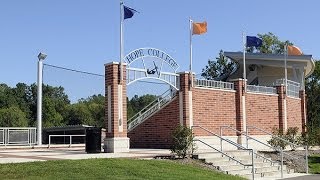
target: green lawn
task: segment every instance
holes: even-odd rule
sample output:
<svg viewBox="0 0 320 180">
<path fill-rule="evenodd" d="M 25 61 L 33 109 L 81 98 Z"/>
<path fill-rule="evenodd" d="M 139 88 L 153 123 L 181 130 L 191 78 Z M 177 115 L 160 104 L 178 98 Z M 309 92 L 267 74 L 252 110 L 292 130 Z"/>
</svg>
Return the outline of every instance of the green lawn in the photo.
<svg viewBox="0 0 320 180">
<path fill-rule="evenodd" d="M 308 158 L 309 164 L 308 162 L 309 166 L 309 169 L 310 173 L 316 174 L 320 174 L 320 155 L 312 155 L 314 156 L 309 156 Z"/>
<path fill-rule="evenodd" d="M 0 165 L 0 179 L 113 179 L 175 179 L 220 179 L 226 180 L 243 179 L 239 177 L 231 176 L 216 172 L 212 170 L 203 169 L 197 165 L 183 165 L 180 163 L 164 160 L 144 160 L 122 159 L 90 159 L 86 160 L 62 160 L 56 161 L 36 162 L 12 164 L 4 164 Z"/>
</svg>

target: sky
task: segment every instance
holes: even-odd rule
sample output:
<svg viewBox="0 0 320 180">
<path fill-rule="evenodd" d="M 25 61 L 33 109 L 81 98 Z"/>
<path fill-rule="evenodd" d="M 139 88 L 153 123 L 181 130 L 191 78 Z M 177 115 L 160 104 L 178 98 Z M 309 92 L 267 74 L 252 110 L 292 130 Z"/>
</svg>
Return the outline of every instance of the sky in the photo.
<svg viewBox="0 0 320 180">
<path fill-rule="evenodd" d="M 225 51 L 241 51 L 243 30 L 247 35 L 272 32 L 282 40 L 289 40 L 302 49 L 304 54 L 312 54 L 314 59 L 320 59 L 319 13 L 317 13 L 320 3 L 316 0 L 301 1 L 295 0 L 270 0 L 266 1 L 248 0 L 225 0 L 221 1 L 205 0 L 190 1 L 172 0 L 124 0 L 124 4 L 138 11 L 131 19 L 126 19 L 124 23 L 124 55 L 135 49 L 146 47 L 159 48 L 173 57 L 180 66 L 179 71 L 187 71 L 189 66 L 189 16 L 196 22 L 206 21 L 208 25 L 208 32 L 202 35 L 193 36 L 193 71 L 198 74 L 206 66 L 208 59 L 215 59 L 221 49 Z M 37 56 L 39 52 L 45 52 L 47 56 L 45 63 L 68 68 L 100 74 L 104 74 L 104 64 L 114 61 L 119 61 L 120 23 L 120 0 L 32 0 L 0 0 L 0 82 L 13 87 L 19 82 L 28 84 L 35 83 L 37 79 Z M 61 85 L 65 87 L 69 95 L 74 99 L 88 96 L 93 93 L 104 93 L 104 79 L 97 76 L 87 76 L 45 67 L 44 74 L 44 83 L 52 85 Z M 132 89 L 134 95 L 143 90 L 144 84 Z"/>
</svg>

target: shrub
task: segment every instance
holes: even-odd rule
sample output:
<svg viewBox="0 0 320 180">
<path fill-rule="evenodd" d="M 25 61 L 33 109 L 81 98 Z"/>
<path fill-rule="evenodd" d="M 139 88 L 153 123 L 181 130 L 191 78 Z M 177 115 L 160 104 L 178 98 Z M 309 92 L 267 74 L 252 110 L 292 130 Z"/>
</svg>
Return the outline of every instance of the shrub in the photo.
<svg viewBox="0 0 320 180">
<path fill-rule="evenodd" d="M 297 127 L 292 127 L 288 128 L 286 133 L 284 137 L 285 137 L 285 139 L 292 143 L 297 144 L 299 143 L 300 136 L 298 136 L 298 132 L 299 128 Z M 291 144 L 290 145 L 291 149 L 294 150 L 296 149 L 296 146 Z"/>
<path fill-rule="evenodd" d="M 310 128 L 312 127 L 308 127 L 306 133 L 302 133 L 302 134 L 299 140 L 301 140 L 298 142 L 302 145 L 313 146 L 320 145 L 320 128 L 316 127 Z"/>
<path fill-rule="evenodd" d="M 173 141 L 173 145 L 171 149 L 171 152 L 177 154 L 178 157 L 183 158 L 184 158 L 194 150 L 194 143 L 193 141 L 194 137 L 191 129 L 187 127 L 179 125 L 174 131 L 172 135 Z"/>
<path fill-rule="evenodd" d="M 272 133 L 273 134 L 271 139 L 268 141 L 267 141 L 271 146 L 279 148 L 285 149 L 285 148 L 288 144 L 288 143 L 279 139 L 280 138 L 284 139 L 285 139 L 285 135 L 283 133 L 283 131 L 282 131 L 277 128 L 273 128 Z M 280 137 L 278 138 L 276 137 Z"/>
</svg>

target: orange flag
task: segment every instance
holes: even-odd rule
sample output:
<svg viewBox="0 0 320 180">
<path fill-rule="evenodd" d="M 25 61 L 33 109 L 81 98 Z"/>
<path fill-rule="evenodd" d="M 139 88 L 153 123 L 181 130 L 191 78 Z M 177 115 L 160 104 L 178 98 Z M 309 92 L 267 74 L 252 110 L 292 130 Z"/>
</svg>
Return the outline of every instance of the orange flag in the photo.
<svg viewBox="0 0 320 180">
<path fill-rule="evenodd" d="M 300 48 L 297 47 L 292 45 L 293 46 L 289 45 L 288 45 L 287 49 L 288 47 L 288 55 L 302 55 L 302 50 L 301 52 Z"/>
<path fill-rule="evenodd" d="M 203 22 L 201 23 L 192 23 L 193 25 L 193 33 L 191 34 L 195 34 L 199 35 L 207 32 L 207 22 Z"/>
</svg>

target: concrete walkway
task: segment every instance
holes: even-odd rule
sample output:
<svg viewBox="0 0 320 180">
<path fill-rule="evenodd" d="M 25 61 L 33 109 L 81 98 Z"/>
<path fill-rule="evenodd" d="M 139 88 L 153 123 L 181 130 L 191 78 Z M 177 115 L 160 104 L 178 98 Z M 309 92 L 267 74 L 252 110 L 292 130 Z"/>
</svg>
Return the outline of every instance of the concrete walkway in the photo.
<svg viewBox="0 0 320 180">
<path fill-rule="evenodd" d="M 47 148 L 45 147 L 32 149 L 18 148 L 11 147 L 6 149 L 0 149 L 0 163 L 19 163 L 23 162 L 42 161 L 50 160 L 75 159 L 79 159 L 102 158 L 133 158 L 148 159 L 152 158 L 156 156 L 165 156 L 170 155 L 170 151 L 166 149 L 130 149 L 130 151 L 126 153 L 86 153 L 84 147 L 58 148 Z"/>
<path fill-rule="evenodd" d="M 320 180 L 320 175 L 306 175 L 304 176 L 295 177 L 289 178 L 285 178 L 285 180 Z"/>
</svg>

